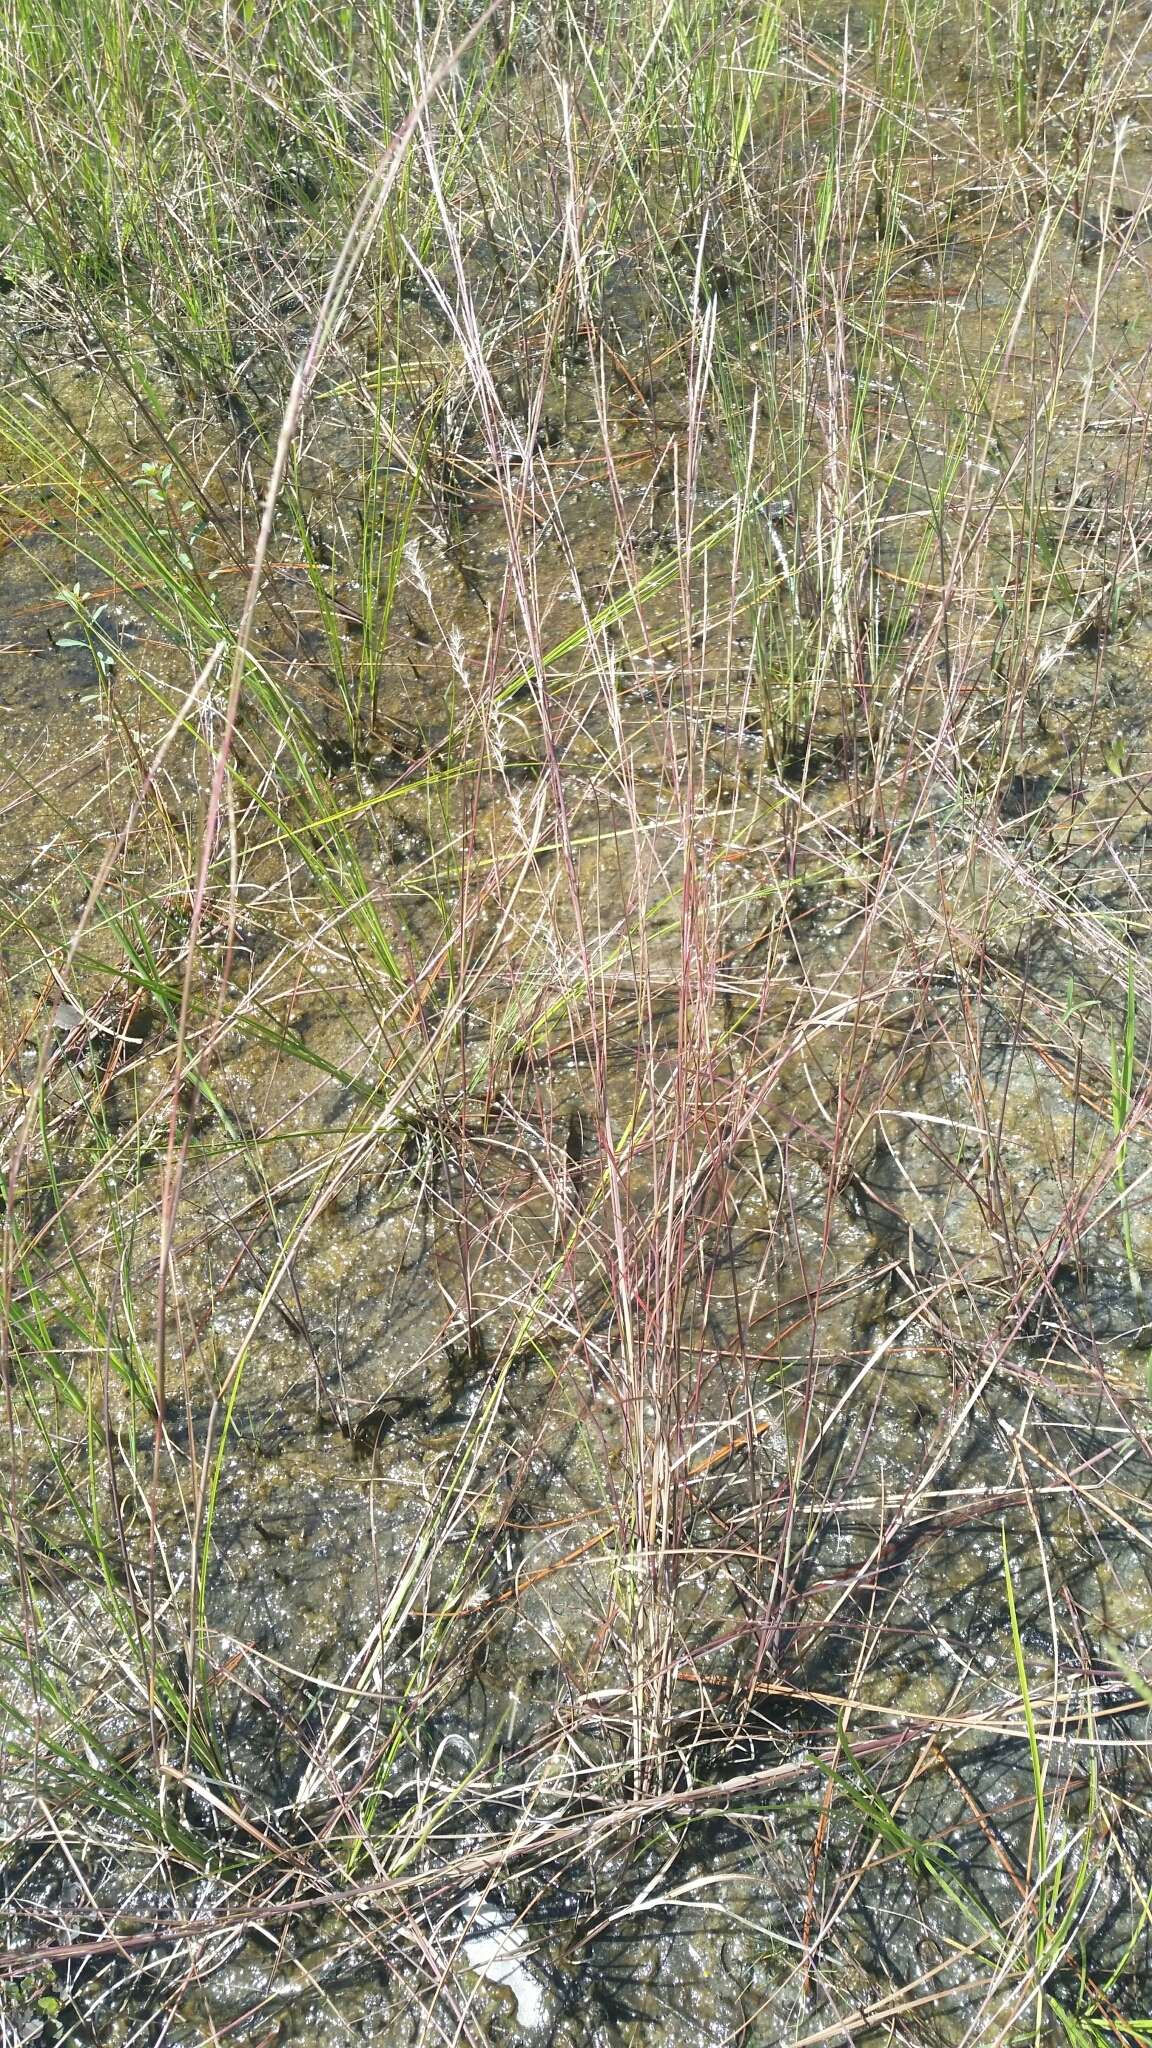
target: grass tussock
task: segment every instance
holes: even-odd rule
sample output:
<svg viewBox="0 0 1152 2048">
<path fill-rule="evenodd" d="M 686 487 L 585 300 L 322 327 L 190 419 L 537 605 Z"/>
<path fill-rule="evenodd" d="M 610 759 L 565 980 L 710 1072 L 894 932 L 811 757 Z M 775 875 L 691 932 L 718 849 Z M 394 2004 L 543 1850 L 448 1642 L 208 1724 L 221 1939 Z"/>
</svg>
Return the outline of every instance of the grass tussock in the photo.
<svg viewBox="0 0 1152 2048">
<path fill-rule="evenodd" d="M 1137 10 L 916 0 L 850 12 L 698 1 L 448 9 L 8 1 L 0 28 L 3 945 L 0 1606 L 0 2039 L 21 2042 L 439 2041 L 1135 2044 L 1148 2039 L 1150 1366 L 1148 483 L 1148 27 Z"/>
</svg>

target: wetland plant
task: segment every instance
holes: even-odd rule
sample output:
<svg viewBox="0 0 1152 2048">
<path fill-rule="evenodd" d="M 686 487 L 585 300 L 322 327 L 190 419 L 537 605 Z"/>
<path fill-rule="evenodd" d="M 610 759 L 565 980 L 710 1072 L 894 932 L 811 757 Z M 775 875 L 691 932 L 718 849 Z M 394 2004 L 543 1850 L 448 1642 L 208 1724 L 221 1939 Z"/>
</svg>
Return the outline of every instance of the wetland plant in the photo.
<svg viewBox="0 0 1152 2048">
<path fill-rule="evenodd" d="M 1137 12 L 908 0 L 855 12 L 714 1 L 415 9 L 10 2 L 0 26 L 4 713 L 0 1607 L 0 2039 L 27 2042 L 342 2040 L 620 2042 L 1132 2044 L 1149 2038 L 1148 1397 L 1141 1275 L 1151 1254 L 1142 1048 L 1152 1013 L 1147 832 L 1147 171 L 1134 116 L 1147 94 L 1147 26 Z"/>
</svg>

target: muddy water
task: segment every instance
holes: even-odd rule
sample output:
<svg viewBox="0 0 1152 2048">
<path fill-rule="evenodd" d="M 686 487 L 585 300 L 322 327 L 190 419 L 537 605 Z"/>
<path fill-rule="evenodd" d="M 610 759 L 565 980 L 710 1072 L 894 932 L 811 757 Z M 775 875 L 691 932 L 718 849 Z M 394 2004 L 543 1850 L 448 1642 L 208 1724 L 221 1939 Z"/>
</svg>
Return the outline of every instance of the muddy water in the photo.
<svg viewBox="0 0 1152 2048">
<path fill-rule="evenodd" d="M 179 1204 L 177 1390 L 156 1475 L 150 1428 L 119 1377 L 91 1372 L 94 1335 L 61 1319 L 52 1350 L 80 1404 L 45 1403 L 74 1477 L 99 1417 L 101 1512 L 119 1512 L 124 1576 L 156 1556 L 141 1498 L 154 1501 L 173 1645 L 187 1637 L 209 1472 L 233 1392 L 200 1619 L 217 1757 L 185 1768 L 178 1824 L 193 1841 L 174 1879 L 126 1808 L 105 1842 L 30 1834 L 8 1881 L 11 1940 L 79 1942 L 115 1910 L 126 1933 L 192 1927 L 139 1978 L 102 1954 L 54 1979 L 73 2039 L 333 2043 L 478 2039 L 597 2043 L 883 2039 L 890 1986 L 933 1992 L 932 2039 L 995 2039 L 1012 2026 L 1012 1985 L 991 1988 L 979 1941 L 1021 1914 L 1035 1801 L 1004 1582 L 1007 1552 L 1023 1654 L 1052 1756 L 1053 1831 L 1110 1828 L 1113 1843 L 1054 1988 L 1070 2002 L 1079 1965 L 1138 2013 L 1148 1970 L 1125 1879 L 1144 1857 L 1144 1706 L 1130 1679 L 1147 1650 L 1147 1329 L 1110 1188 L 1111 1058 L 1125 1025 L 1116 938 L 1147 956 L 1145 771 L 1149 637 L 1137 613 L 1112 634 L 1052 604 L 1032 689 L 1008 701 L 992 604 L 960 703 L 939 646 L 885 724 L 830 684 L 798 746 L 775 746 L 751 672 L 752 621 L 685 647 L 682 591 L 645 575 L 676 537 L 666 442 L 683 424 L 682 365 L 650 394 L 659 314 L 622 270 L 609 304 L 618 378 L 606 428 L 634 552 L 624 571 L 588 351 L 559 378 L 547 430 L 564 500 L 532 505 L 542 645 L 551 650 L 622 580 L 643 596 L 598 627 L 618 685 L 610 701 L 578 652 L 549 665 L 548 728 L 507 573 L 507 522 L 482 436 L 465 432 L 406 561 L 367 748 L 341 751 L 339 698 L 300 573 L 280 570 L 266 625 L 268 659 L 326 747 L 333 807 L 382 799 L 356 828 L 380 926 L 405 961 L 434 952 L 466 842 L 478 882 L 520 866 L 515 957 L 500 961 L 500 893 L 474 929 L 491 953 L 460 1040 L 468 1107 L 449 1121 L 437 1096 L 398 1127 L 383 1112 L 398 1046 L 428 1023 L 369 999 L 355 946 L 334 946 L 306 861 L 247 818 L 240 1016 L 219 1049 L 218 1096 L 194 1122 Z M 190 669 L 133 592 L 112 591 L 115 654 L 69 644 L 57 593 L 91 578 L 57 536 L 3 557 L 7 1090 L 37 1284 L 60 1304 L 79 1270 L 112 1323 L 120 1362 L 155 1345 L 165 1098 L 205 755 L 181 741 L 132 855 L 150 910 L 148 976 L 125 973 L 125 937 L 95 931 L 65 988 L 54 980 L 100 857 Z M 715 1056 L 696 1116 L 732 1135 L 692 1236 L 650 1413 L 625 1375 L 604 1133 L 651 1119 L 626 1175 L 627 1225 L 654 1294 L 662 1275 L 651 1233 L 689 1023 Z M 42 1627 L 69 1630 L 105 1751 L 146 1772 L 140 1699 L 99 1665 L 108 1614 L 82 1538 L 83 1515 L 23 1409 L 18 1483 L 37 1503 Z M 1131 382 L 1058 501 L 1085 559 L 1107 560 L 1130 460 Z M 636 1449 L 664 1429 L 670 1462 L 692 1478 L 643 1602 L 629 1588 Z M 600 1073 L 560 998 L 582 943 L 603 961 L 613 1011 Z M 1146 259 L 1133 245 L 1093 343 L 1139 376 Z M 677 1000 L 691 852 L 721 958 L 688 1020 Z M 936 472 L 918 460 L 875 562 L 881 580 L 905 567 Z M 1036 283 L 1037 330 L 1087 288 L 1082 238 L 1061 239 Z M 243 1860 L 254 1829 L 285 1859 L 281 1903 L 251 1932 Z M 1009 253 L 958 313 L 974 353 L 1016 276 Z M 552 751 L 572 830 L 567 857 L 533 819 Z M 801 577 L 816 507 L 801 491 L 771 527 Z M 55 1180 L 23 1108 L 39 1059 L 57 1129 Z M 902 855 L 894 878 L 868 839 L 872 763 Z M 343 422 L 335 408 L 311 448 L 338 505 Z M 1021 573 L 1007 519 L 980 567 L 1012 596 Z M 1010 467 L 1017 365 L 980 460 Z M 637 1753 L 629 1716 L 638 1691 L 663 1740 L 658 1777 Z M 740 1109 L 798 1013 L 809 1018 L 753 1114 Z M 1152 1276 L 1152 1221 L 1137 1195 L 1129 1205 L 1135 1265 Z M 729 478 L 707 455 L 698 516 L 724 516 Z M 494 647 L 511 687 L 494 712 L 482 684 Z M 1073 1232 L 1068 1208 L 1094 1176 L 1099 1198 Z M 1124 1164 L 1132 1188 L 1152 1161 L 1137 1136 Z M 1110 1801 L 1100 1821 L 1089 1735 Z"/>
</svg>

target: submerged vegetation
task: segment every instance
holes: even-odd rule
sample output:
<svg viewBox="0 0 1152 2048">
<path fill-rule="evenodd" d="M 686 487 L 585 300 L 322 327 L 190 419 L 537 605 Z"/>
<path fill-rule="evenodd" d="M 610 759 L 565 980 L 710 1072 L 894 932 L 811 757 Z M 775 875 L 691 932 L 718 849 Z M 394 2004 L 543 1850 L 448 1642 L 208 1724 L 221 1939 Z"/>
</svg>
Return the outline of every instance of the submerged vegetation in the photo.
<svg viewBox="0 0 1152 2048">
<path fill-rule="evenodd" d="M 298 0 L 6 0 L 0 37 L 3 920 L 0 1623 L 0 2041 L 18 2043 L 855 2043 L 1135 2044 L 1152 2039 L 1152 1415 L 1150 624 L 1150 50 L 1145 12 L 1064 0 L 899 0 L 811 9 L 783 0 L 516 0 L 481 11 Z"/>
</svg>

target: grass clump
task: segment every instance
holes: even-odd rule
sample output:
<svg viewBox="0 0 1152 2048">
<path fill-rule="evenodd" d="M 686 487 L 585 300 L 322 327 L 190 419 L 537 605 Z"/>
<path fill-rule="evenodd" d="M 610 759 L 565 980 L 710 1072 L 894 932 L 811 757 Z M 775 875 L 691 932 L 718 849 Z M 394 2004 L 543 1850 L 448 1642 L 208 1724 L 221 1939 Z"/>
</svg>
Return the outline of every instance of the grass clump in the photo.
<svg viewBox="0 0 1152 2048">
<path fill-rule="evenodd" d="M 548 2039 L 1136 2043 L 1147 2036 L 1147 1024 L 1145 314 L 1144 23 L 1123 12 L 884 4 L 860 15 L 702 4 L 453 10 L 27 6 L 14 0 L 0 29 L 5 796 L 0 1588 L 0 2026 L 16 2040 L 488 2039 L 515 2024 Z"/>
</svg>

